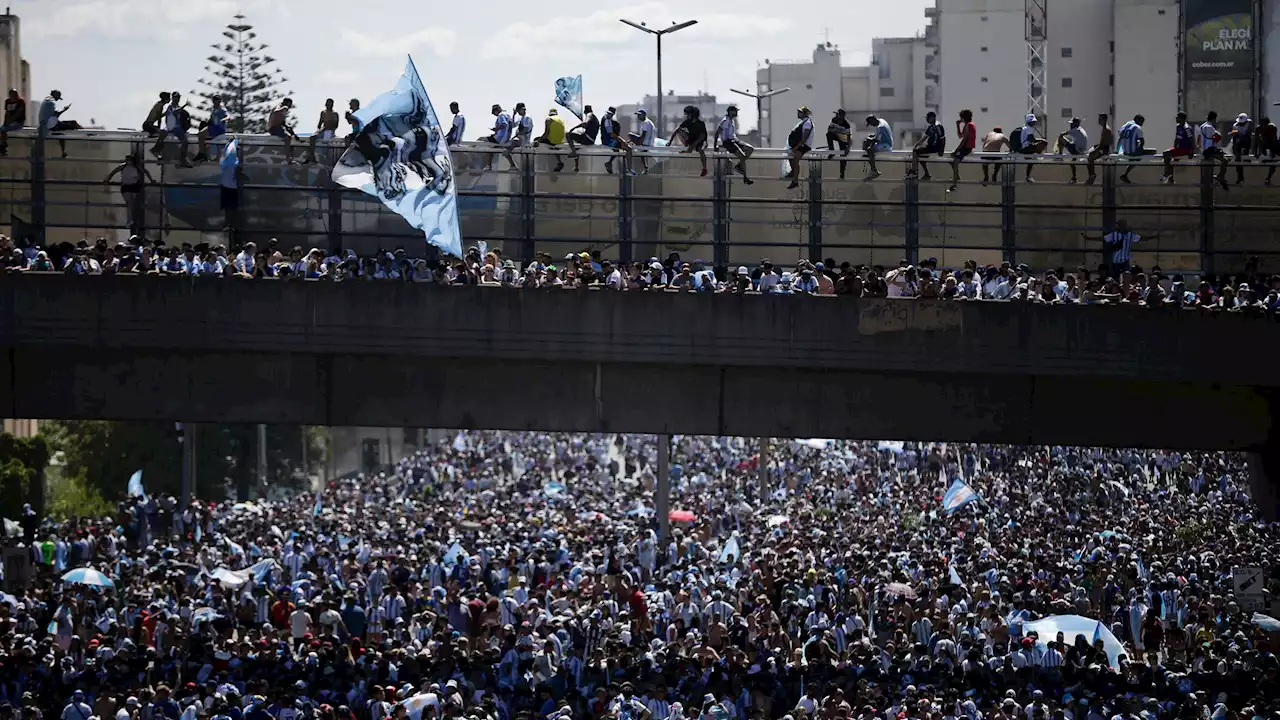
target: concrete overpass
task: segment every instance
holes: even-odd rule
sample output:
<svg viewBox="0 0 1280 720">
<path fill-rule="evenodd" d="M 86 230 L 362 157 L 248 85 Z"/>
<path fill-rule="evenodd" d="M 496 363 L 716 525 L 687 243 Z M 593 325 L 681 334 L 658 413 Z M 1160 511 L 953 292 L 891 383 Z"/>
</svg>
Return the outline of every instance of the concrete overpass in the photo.
<svg viewBox="0 0 1280 720">
<path fill-rule="evenodd" d="M 0 290 L 0 412 L 9 417 L 522 429 L 1135 446 L 1262 451 L 1277 444 L 1279 326 L 1262 318 L 1122 307 L 1077 307 L 827 298 L 511 290 L 386 284 L 42 275 L 4 275 Z"/>
</svg>

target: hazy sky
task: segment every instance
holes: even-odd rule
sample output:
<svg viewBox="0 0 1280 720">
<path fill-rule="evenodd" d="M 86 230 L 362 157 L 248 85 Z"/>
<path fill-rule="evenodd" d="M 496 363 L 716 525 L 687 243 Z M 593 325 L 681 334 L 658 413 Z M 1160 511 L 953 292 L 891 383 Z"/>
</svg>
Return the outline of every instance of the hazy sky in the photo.
<svg viewBox="0 0 1280 720">
<path fill-rule="evenodd" d="M 634 102 L 656 90 L 654 39 L 618 22 L 620 16 L 659 27 L 696 18 L 700 24 L 664 38 L 664 88 L 681 93 L 705 91 L 727 98 L 731 87 L 750 90 L 763 59 L 805 59 L 825 36 L 843 50 L 846 64 L 865 64 L 873 36 L 912 36 L 924 28 L 923 8 L 933 0 L 897 0 L 892 13 L 866 13 L 864 3 L 830 2 L 790 4 L 776 0 L 740 0 L 724 5 L 649 1 L 597 9 L 612 3 L 545 3 L 504 0 L 461 4 L 408 1 L 396 4 L 325 0 L 8 0 L 22 21 L 22 51 L 32 68 L 32 99 L 38 101 L 56 86 L 75 107 L 67 117 L 110 127 L 138 127 L 160 90 L 195 90 L 213 44 L 236 12 L 245 13 L 289 80 L 285 87 L 299 111 L 298 130 L 312 128 L 325 97 L 366 99 L 391 88 L 403 67 L 405 54 L 412 54 L 438 112 L 447 116 L 447 103 L 457 100 L 468 117 L 468 137 L 478 136 L 489 124 L 488 108 L 496 101 L 508 108 L 524 100 L 534 118 L 546 115 L 557 76 L 584 74 L 585 101 L 598 107 Z M 743 129 L 755 126 L 753 104 L 743 104 Z"/>
</svg>

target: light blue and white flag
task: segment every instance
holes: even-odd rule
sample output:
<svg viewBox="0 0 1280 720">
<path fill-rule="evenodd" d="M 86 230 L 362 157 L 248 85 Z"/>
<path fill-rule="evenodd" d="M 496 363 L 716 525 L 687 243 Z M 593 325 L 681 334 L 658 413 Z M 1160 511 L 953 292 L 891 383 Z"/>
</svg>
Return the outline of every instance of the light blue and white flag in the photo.
<svg viewBox="0 0 1280 720">
<path fill-rule="evenodd" d="M 336 184 L 360 190 L 379 199 L 413 226 L 423 232 L 428 243 L 455 257 L 463 256 L 457 205 L 457 192 L 451 158 L 440 123 L 414 64 L 409 57 L 404 71 L 394 89 L 378 97 L 354 114 L 364 124 L 352 145 L 335 164 L 332 177 Z"/>
<path fill-rule="evenodd" d="M 238 139 L 232 139 L 226 146 L 222 157 L 219 162 L 219 166 L 223 171 L 232 172 L 239 166 L 240 160 L 238 150 Z"/>
<path fill-rule="evenodd" d="M 949 515 L 970 503 L 980 500 L 980 496 L 966 483 L 957 478 L 944 495 L 942 502 L 943 510 Z"/>
<path fill-rule="evenodd" d="M 555 81 L 555 99 L 556 103 L 566 108 L 580 120 L 584 118 L 584 110 L 582 80 L 582 75 L 561 77 Z"/>
<path fill-rule="evenodd" d="M 957 571 L 952 563 L 948 563 L 948 567 L 950 584 L 959 586 L 964 584 Z"/>
<path fill-rule="evenodd" d="M 132 473 L 127 485 L 127 496 L 131 498 L 141 498 L 145 504 L 147 497 L 142 482 L 142 470 L 140 469 Z"/>
</svg>

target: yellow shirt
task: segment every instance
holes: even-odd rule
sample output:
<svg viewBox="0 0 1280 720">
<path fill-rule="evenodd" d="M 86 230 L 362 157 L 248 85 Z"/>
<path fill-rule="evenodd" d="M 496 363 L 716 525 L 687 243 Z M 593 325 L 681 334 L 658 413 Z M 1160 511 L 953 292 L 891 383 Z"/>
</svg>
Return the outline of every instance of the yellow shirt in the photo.
<svg viewBox="0 0 1280 720">
<path fill-rule="evenodd" d="M 547 123 L 546 132 L 549 143 L 554 144 L 563 144 L 566 139 L 566 132 L 564 120 L 556 116 L 547 117 Z"/>
</svg>

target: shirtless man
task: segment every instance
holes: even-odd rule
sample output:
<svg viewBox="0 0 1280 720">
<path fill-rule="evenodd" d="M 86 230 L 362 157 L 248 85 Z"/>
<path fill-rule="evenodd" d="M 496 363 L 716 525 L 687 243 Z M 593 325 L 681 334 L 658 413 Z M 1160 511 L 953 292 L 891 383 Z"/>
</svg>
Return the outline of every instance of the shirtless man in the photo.
<svg viewBox="0 0 1280 720">
<path fill-rule="evenodd" d="M 1099 114 L 1098 121 L 1101 128 L 1097 145 L 1090 150 L 1087 158 L 1088 174 L 1085 184 L 1090 185 L 1096 181 L 1096 163 L 1098 159 L 1109 156 L 1115 146 L 1115 137 L 1113 129 L 1108 122 L 1108 114 Z"/>
<path fill-rule="evenodd" d="M 983 152 L 996 152 L 1007 151 L 1011 149 L 1009 138 L 1005 135 L 1000 127 L 995 127 L 982 138 Z M 982 183 L 985 187 L 994 177 L 998 181 L 1002 163 L 996 161 L 989 164 L 985 162 L 982 165 L 983 179 Z"/>
<path fill-rule="evenodd" d="M 274 108 L 269 115 L 268 122 L 268 134 L 285 140 L 287 156 L 287 162 L 291 164 L 294 162 L 293 155 L 292 140 L 297 136 L 287 122 L 289 113 L 293 105 L 292 98 L 284 98 L 280 105 Z"/>
<path fill-rule="evenodd" d="M 320 113 L 316 131 L 310 138 L 308 151 L 303 164 L 313 164 L 317 162 L 315 152 L 317 140 L 326 140 L 334 138 L 340 119 L 338 114 L 334 109 L 334 100 L 330 98 L 325 100 L 325 107 Z"/>
</svg>

